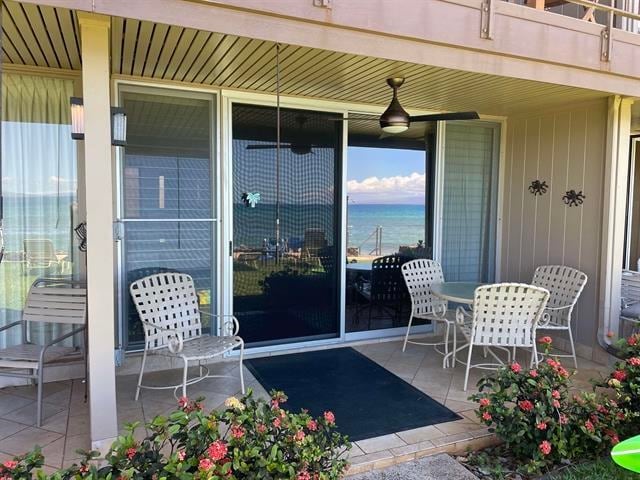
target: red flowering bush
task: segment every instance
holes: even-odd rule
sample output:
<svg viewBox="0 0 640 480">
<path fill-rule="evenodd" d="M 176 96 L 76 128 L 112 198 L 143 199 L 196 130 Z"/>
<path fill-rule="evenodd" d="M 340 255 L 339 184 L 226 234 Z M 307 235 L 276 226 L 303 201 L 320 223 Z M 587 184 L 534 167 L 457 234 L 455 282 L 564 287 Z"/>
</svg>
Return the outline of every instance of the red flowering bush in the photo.
<svg viewBox="0 0 640 480">
<path fill-rule="evenodd" d="M 477 416 L 505 443 L 505 449 L 522 464 L 528 473 L 539 472 L 544 466 L 556 463 L 563 459 L 572 459 L 588 454 L 595 454 L 618 442 L 618 424 L 626 419 L 627 413 L 613 401 L 586 393 L 573 397 L 569 395 L 571 374 L 556 359 L 549 357 L 536 368 L 528 369 L 516 363 L 501 368 L 496 375 L 483 378 L 478 384 L 479 393 L 471 396 L 472 400 L 478 402 Z M 547 355 L 551 347 L 551 338 L 544 337 L 538 340 Z"/>
<path fill-rule="evenodd" d="M 638 412 L 640 412 L 640 333 L 636 333 L 625 339 L 621 339 L 617 344 L 619 354 L 622 360 L 616 363 L 614 371 L 603 381 L 598 383 L 597 386 L 605 388 L 609 388 L 615 391 L 616 399 L 620 406 L 630 412 L 636 413 L 631 419 L 632 420 L 629 424 L 629 428 L 634 431 L 637 429 Z"/>
<path fill-rule="evenodd" d="M 312 417 L 308 412 L 292 413 L 281 408 L 288 398 L 281 392 L 273 392 L 269 401 L 253 399 L 250 391 L 244 398 L 231 397 L 225 401 L 225 410 L 204 413 L 201 401 L 180 400 L 178 409 L 167 417 L 159 416 L 146 425 L 147 435 L 139 441 L 134 434 L 137 424 L 127 425 L 127 433 L 119 437 L 106 456 L 105 465 L 99 467 L 90 460 L 98 454 L 90 451 L 82 463 L 51 475 L 50 480 L 84 479 L 105 479 L 138 480 L 149 479 L 210 480 L 336 480 L 342 477 L 348 467 L 344 453 L 351 447 L 346 438 L 335 431 L 335 415 L 328 411 L 318 418 Z M 29 458 L 40 459 L 40 465 L 32 462 L 19 471 L 18 464 L 0 468 L 4 478 L 32 478 L 30 471 L 42 464 L 42 456 L 35 452 Z M 17 474 L 22 471 L 27 472 L 22 476 Z"/>
</svg>

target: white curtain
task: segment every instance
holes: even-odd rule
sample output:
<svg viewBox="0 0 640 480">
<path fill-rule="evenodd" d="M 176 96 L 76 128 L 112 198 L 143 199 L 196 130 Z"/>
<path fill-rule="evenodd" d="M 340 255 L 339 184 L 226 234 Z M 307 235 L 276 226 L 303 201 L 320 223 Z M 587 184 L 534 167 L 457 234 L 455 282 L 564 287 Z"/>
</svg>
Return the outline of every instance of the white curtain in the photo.
<svg viewBox="0 0 640 480">
<path fill-rule="evenodd" d="M 445 277 L 448 281 L 490 282 L 494 280 L 495 237 L 496 175 L 496 165 L 494 147 L 498 130 L 491 125 L 456 122 L 447 122 L 445 133 L 445 154 L 444 167 L 442 241 L 442 264 Z"/>
<path fill-rule="evenodd" d="M 6 73 L 2 75 L 2 122 L 1 126 L 2 180 L 4 200 L 4 232 L 6 251 L 4 259 L 0 265 L 0 326 L 20 319 L 28 288 L 37 278 L 55 276 L 72 277 L 77 270 L 77 248 L 74 244 L 73 229 L 77 207 L 76 143 L 71 139 L 69 98 L 73 95 L 73 80 Z M 21 337 L 19 328 L 15 327 L 0 334 L 0 346 L 19 342 Z M 61 329 L 35 329 L 32 340 L 37 342 L 58 334 Z"/>
</svg>

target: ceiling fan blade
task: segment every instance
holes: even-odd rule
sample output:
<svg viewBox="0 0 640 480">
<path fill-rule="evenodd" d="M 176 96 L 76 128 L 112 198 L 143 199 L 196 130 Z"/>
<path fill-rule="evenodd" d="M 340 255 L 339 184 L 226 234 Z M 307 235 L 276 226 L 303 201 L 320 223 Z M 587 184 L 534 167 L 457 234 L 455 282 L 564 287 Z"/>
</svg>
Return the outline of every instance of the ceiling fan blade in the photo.
<svg viewBox="0 0 640 480">
<path fill-rule="evenodd" d="M 245 148 L 248 150 L 273 149 L 275 149 L 278 147 L 275 145 L 249 145 Z M 281 148 L 291 148 L 291 144 L 280 144 Z"/>
<path fill-rule="evenodd" d="M 351 117 L 347 118 L 339 117 L 333 117 L 331 118 L 327 118 L 328 121 L 342 122 L 351 120 L 352 121 L 359 121 L 357 122 L 366 121 L 379 122 L 379 118 L 365 117 L 362 118 L 358 117 Z"/>
<path fill-rule="evenodd" d="M 442 113 L 425 115 L 413 116 L 409 117 L 411 122 L 433 121 L 452 120 L 472 120 L 480 118 L 477 112 L 472 111 L 468 112 L 462 112 Z"/>
</svg>

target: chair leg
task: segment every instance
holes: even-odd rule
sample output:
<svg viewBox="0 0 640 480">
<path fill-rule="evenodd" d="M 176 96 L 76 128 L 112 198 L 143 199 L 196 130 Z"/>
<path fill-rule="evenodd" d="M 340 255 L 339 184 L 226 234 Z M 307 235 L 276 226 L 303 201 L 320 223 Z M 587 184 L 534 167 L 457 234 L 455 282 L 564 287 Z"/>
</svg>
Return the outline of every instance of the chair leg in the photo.
<svg viewBox="0 0 640 480">
<path fill-rule="evenodd" d="M 39 366 L 37 376 L 38 374 L 37 397 L 37 414 L 36 412 L 37 420 L 37 427 L 41 427 L 43 418 L 42 407 L 43 385 L 43 366 L 41 363 Z"/>
<path fill-rule="evenodd" d="M 446 369 L 448 366 L 448 362 L 449 344 L 449 340 L 450 326 L 449 322 L 445 322 L 445 328 L 444 343 L 445 361 L 447 362 Z"/>
<path fill-rule="evenodd" d="M 183 369 L 183 374 L 182 391 L 182 395 L 183 397 L 187 397 L 187 390 L 188 370 L 188 362 L 184 357 L 183 359 L 184 364 Z"/>
<path fill-rule="evenodd" d="M 574 364 L 576 371 L 578 368 L 577 359 L 574 342 L 571 328 L 569 328 L 568 331 L 571 348 L 572 357 L 573 357 Z"/>
<path fill-rule="evenodd" d="M 453 343 L 452 364 L 452 368 L 455 368 L 457 360 L 457 326 L 455 323 L 453 326 Z"/>
<path fill-rule="evenodd" d="M 142 383 L 143 373 L 146 361 L 147 352 L 145 350 L 142 357 L 141 366 L 138 378 L 137 388 L 136 389 L 135 399 L 136 403 L 138 401 Z"/>
<path fill-rule="evenodd" d="M 472 355 L 473 343 L 470 342 L 469 345 L 468 357 L 467 362 L 465 376 L 463 391 L 467 392 L 468 380 L 469 376 L 470 366 Z"/>
<path fill-rule="evenodd" d="M 538 358 L 537 347 L 535 342 L 534 340 L 532 347 L 532 354 L 530 364 L 530 368 L 536 367 L 537 369 L 538 363 Z"/>
<path fill-rule="evenodd" d="M 240 345 L 239 366 L 239 372 L 241 387 L 241 391 L 244 396 L 245 393 L 245 386 L 244 382 L 243 365 L 244 346 L 244 342 L 243 341 Z"/>
<path fill-rule="evenodd" d="M 410 316 L 408 324 L 407 329 L 404 340 L 402 351 L 405 352 L 407 343 L 408 341 L 410 330 L 412 324 L 413 316 L 413 310 Z"/>
</svg>

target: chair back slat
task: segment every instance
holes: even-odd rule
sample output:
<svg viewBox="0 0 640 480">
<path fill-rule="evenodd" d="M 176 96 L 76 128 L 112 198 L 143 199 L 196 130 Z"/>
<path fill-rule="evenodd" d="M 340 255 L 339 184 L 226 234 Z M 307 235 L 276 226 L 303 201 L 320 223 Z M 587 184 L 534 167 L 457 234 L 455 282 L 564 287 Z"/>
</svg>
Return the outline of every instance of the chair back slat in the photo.
<svg viewBox="0 0 640 480">
<path fill-rule="evenodd" d="M 406 257 L 395 254 L 376 258 L 372 261 L 371 282 L 371 300 L 374 302 L 398 302 L 407 299 L 408 293 L 405 287 L 400 267 L 410 259 Z"/>
<path fill-rule="evenodd" d="M 447 308 L 447 302 L 433 295 L 431 291 L 431 286 L 435 283 L 444 283 L 444 277 L 441 265 L 437 261 L 429 259 L 416 259 L 404 263 L 401 268 L 405 283 L 411 299 L 412 307 L 412 313 L 415 315 L 431 315 L 435 313 L 443 313 Z"/>
<path fill-rule="evenodd" d="M 35 285 L 30 288 L 23 312 L 23 320 L 30 322 L 39 322 L 69 324 L 86 324 L 87 292 L 85 288 L 65 288 Z"/>
<path fill-rule="evenodd" d="M 509 347 L 533 347 L 535 329 L 543 313 L 549 298 L 549 292 L 545 289 L 531 285 L 510 283 L 479 286 L 475 291 L 473 308 L 472 339 L 474 345 L 489 345 Z"/>
<path fill-rule="evenodd" d="M 551 325 L 568 327 L 571 320 L 571 314 L 587 282 L 588 278 L 586 274 L 577 269 L 561 265 L 547 265 L 536 268 L 532 282 L 532 285 L 544 288 L 549 291 L 550 295 L 548 306 L 557 308 L 560 307 L 568 307 L 561 310 L 548 310 Z"/>
<path fill-rule="evenodd" d="M 143 323 L 147 349 L 155 349 L 167 347 L 171 339 L 175 336 L 172 332 L 179 332 L 185 341 L 199 337 L 202 333 L 202 327 L 197 296 L 192 277 L 181 273 L 171 272 L 169 273 L 159 273 L 142 278 L 132 283 L 129 288 L 131 296 L 141 320 L 149 323 Z M 171 330 L 168 332 L 153 327 L 155 326 Z"/>
</svg>

